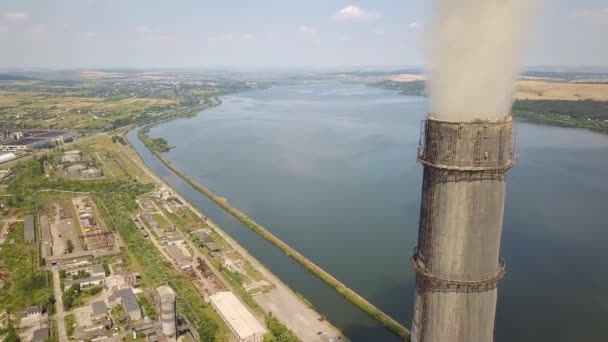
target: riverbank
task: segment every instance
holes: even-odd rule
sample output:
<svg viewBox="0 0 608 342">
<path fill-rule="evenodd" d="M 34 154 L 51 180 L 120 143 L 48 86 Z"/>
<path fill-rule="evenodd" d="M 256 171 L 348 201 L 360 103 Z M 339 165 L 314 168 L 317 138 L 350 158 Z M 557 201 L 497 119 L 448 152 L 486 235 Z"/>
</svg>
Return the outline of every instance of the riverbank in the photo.
<svg viewBox="0 0 608 342">
<path fill-rule="evenodd" d="M 530 122 L 546 124 L 563 127 L 578 128 L 588 129 L 600 133 L 608 134 L 608 123 L 600 121 L 572 118 L 557 114 L 542 113 L 523 111 L 515 112 L 516 117 L 520 117 L 525 119 Z"/>
<path fill-rule="evenodd" d="M 277 277 L 261 263 L 247 252 L 244 248 L 228 235 L 222 229 L 188 201 L 174 188 L 151 170 L 145 163 L 134 147 L 131 145 L 124 148 L 123 152 L 131 155 L 131 160 L 135 163 L 160 185 L 172 189 L 181 202 L 185 204 L 196 216 L 202 219 L 213 229 L 257 270 L 261 273 L 264 278 L 273 284 L 275 288 L 265 293 L 253 296 L 252 297 L 259 306 L 252 309 L 259 310 L 261 306 L 266 316 L 270 314 L 279 319 L 299 338 L 303 341 L 317 341 L 320 334 L 325 337 L 337 338 L 347 340 L 340 331 L 327 320 L 319 319 L 322 315 L 315 311 L 310 304 Z M 241 291 L 238 295 L 248 295 Z"/>
<path fill-rule="evenodd" d="M 288 245 L 243 213 L 229 204 L 227 200 L 214 194 L 203 186 L 197 183 L 174 166 L 163 157 L 158 151 L 150 150 L 159 161 L 168 169 L 178 176 L 193 188 L 211 200 L 242 223 L 260 236 L 267 240 L 305 268 L 371 317 L 399 336 L 407 340 L 409 337 L 409 331 L 403 326 L 362 297 Z M 146 135 L 145 127 L 138 132 L 138 137 L 148 148 L 150 144 Z"/>
</svg>

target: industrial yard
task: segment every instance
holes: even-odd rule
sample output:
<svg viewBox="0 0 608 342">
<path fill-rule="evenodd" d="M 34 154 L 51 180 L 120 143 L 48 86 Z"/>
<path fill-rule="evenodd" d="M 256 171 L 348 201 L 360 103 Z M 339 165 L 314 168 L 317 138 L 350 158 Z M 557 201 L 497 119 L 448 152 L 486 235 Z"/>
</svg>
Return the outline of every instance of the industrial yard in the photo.
<svg viewBox="0 0 608 342">
<path fill-rule="evenodd" d="M 134 336 L 145 341 L 158 339 L 170 341 L 178 336 L 198 340 L 200 334 L 216 333 L 243 341 L 260 340 L 270 332 L 266 327 L 268 311 L 278 317 L 300 336 L 308 336 L 305 340 L 326 341 L 331 336 L 340 336 L 310 308 L 220 230 L 215 224 L 192 208 L 181 196 L 155 179 L 133 156 L 131 151 L 111 136 L 99 135 L 79 144 L 47 153 L 43 158 L 11 164 L 18 171 L 6 173 L 7 190 L 29 185 L 20 181 L 20 165 L 41 165 L 30 172 L 44 172 L 39 176 L 50 182 L 70 182 L 82 189 L 103 187 L 105 182 L 119 180 L 152 183 L 154 187 L 136 198 L 129 220 L 137 230 L 137 238 L 149 241 L 157 253 L 154 258 L 140 259 L 129 247 L 135 237 L 121 228 L 117 232 L 116 218 L 107 215 L 109 202 L 100 200 L 96 192 L 41 188 L 34 195 L 37 210 L 25 215 L 7 212 L 6 227 L 22 224 L 24 244 L 39 246 L 38 267 L 46 276 L 44 293 L 53 293 L 57 300 L 52 304 L 41 299 L 22 302 L 25 319 L 16 320 L 18 332 L 24 341 L 41 341 L 47 338 L 60 340 L 87 340 Z M 202 312 L 213 319 L 217 328 L 206 332 L 197 318 Z M 161 318 L 161 305 L 167 308 L 173 304 L 175 316 Z M 100 177 L 84 177 L 81 171 L 99 167 Z M 149 269 L 158 267 L 160 260 L 166 265 L 161 272 L 150 273 Z M 288 320 L 287 313 L 302 317 L 298 320 Z M 156 262 L 143 267 L 142 260 Z M 11 231 L 8 227 L 2 234 L 7 237 Z M 78 166 L 78 173 L 71 172 L 73 166 Z M 279 322 L 272 327 L 285 327 Z M 245 330 L 242 322 L 249 322 Z"/>
</svg>

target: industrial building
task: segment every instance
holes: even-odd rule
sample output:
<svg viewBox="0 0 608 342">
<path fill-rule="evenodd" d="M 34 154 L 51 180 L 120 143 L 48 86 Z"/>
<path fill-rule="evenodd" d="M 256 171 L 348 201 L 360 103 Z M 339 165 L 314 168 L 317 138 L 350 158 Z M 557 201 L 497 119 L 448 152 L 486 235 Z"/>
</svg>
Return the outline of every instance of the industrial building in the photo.
<svg viewBox="0 0 608 342">
<path fill-rule="evenodd" d="M 24 240 L 27 242 L 31 242 L 35 241 L 35 231 L 34 216 L 30 214 L 28 214 L 24 216 Z"/>
<path fill-rule="evenodd" d="M 72 140 L 78 137 L 78 133 L 74 131 L 54 130 L 27 130 L 29 131 L 20 132 L 22 135 L 17 135 L 19 139 L 12 140 L 0 145 L 0 150 L 12 152 L 17 151 L 25 151 L 40 147 L 47 145 L 59 145 Z"/>
<path fill-rule="evenodd" d="M 21 327 L 26 326 L 30 326 L 35 324 L 39 324 L 45 317 L 45 309 L 43 305 L 36 305 L 29 307 L 21 313 L 20 318 L 21 316 L 20 325 Z"/>
<path fill-rule="evenodd" d="M 473 122 L 456 122 L 442 121 L 429 117 L 424 126 L 417 160 L 424 166 L 418 244 L 411 257 L 411 263 L 416 273 L 416 294 L 412 326 L 412 341 L 421 342 L 448 341 L 455 342 L 485 342 L 494 340 L 494 325 L 497 295 L 497 283 L 505 273 L 504 262 L 500 259 L 499 250 L 504 208 L 506 172 L 514 165 L 515 157 L 513 148 L 512 121 L 511 116 L 492 120 L 477 120 Z"/>
<path fill-rule="evenodd" d="M 183 251 L 177 246 L 172 244 L 165 247 L 168 253 L 171 258 L 180 269 L 185 270 L 191 268 L 191 264 L 192 260 L 189 256 L 185 255 Z"/>
<path fill-rule="evenodd" d="M 263 336 L 267 331 L 249 311 L 237 298 L 232 292 L 219 292 L 209 297 L 212 305 L 215 309 L 225 321 L 240 342 L 258 342 L 263 341 Z"/>
<path fill-rule="evenodd" d="M 68 289 L 72 286 L 76 284 L 80 284 L 81 287 L 103 285 L 105 281 L 105 275 L 95 275 L 97 276 L 93 276 L 85 278 L 70 280 L 66 280 L 64 283 L 64 291 Z"/>
<path fill-rule="evenodd" d="M 163 334 L 168 341 L 175 341 L 177 337 L 177 333 L 176 302 L 176 297 L 175 293 L 171 287 L 167 285 L 163 285 L 156 289 L 159 297 L 161 330 Z"/>
</svg>

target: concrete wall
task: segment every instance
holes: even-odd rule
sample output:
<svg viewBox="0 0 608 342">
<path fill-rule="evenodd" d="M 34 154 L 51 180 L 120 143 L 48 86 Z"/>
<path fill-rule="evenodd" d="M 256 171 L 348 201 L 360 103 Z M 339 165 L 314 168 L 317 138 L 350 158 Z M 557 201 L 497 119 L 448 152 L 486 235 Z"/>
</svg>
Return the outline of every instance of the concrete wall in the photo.
<svg viewBox="0 0 608 342">
<path fill-rule="evenodd" d="M 420 150 L 419 159 L 424 167 L 418 247 L 413 253 L 412 264 L 417 273 L 416 286 L 416 297 L 412 328 L 412 341 L 423 342 L 487 342 L 493 340 L 493 336 L 497 294 L 496 285 L 505 270 L 499 259 L 500 240 L 502 228 L 505 193 L 505 173 L 514 163 L 511 122 L 509 118 L 505 121 L 478 123 L 449 123 L 428 119 L 424 133 L 424 144 Z"/>
</svg>

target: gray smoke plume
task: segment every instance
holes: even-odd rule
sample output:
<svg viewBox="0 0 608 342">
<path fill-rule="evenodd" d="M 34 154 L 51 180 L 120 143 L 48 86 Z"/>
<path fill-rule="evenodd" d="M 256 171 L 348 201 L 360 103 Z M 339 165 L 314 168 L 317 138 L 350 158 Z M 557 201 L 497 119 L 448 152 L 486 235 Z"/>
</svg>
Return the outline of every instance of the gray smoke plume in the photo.
<svg viewBox="0 0 608 342">
<path fill-rule="evenodd" d="M 435 15 L 430 34 L 430 60 L 429 77 L 432 116 L 437 119 L 449 121 L 471 121 L 477 119 L 493 119 L 505 117 L 510 112 L 515 85 L 521 64 L 521 54 L 527 32 L 529 15 L 534 7 L 531 3 L 538 0 L 435 0 Z"/>
</svg>

